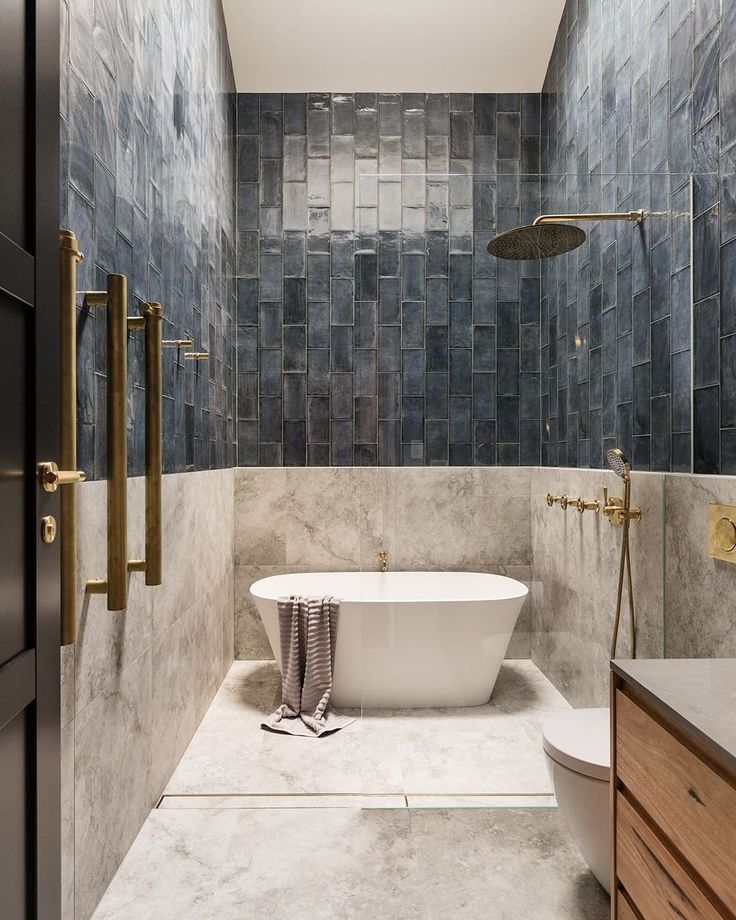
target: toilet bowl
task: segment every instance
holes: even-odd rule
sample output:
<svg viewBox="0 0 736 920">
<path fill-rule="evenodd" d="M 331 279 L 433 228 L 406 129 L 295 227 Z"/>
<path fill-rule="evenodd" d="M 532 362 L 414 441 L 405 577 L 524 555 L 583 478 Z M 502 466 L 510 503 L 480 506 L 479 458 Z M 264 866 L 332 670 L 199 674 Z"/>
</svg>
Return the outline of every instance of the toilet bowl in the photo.
<svg viewBox="0 0 736 920">
<path fill-rule="evenodd" d="M 605 890 L 610 893 L 611 852 L 610 785 L 610 730 L 608 709 L 579 709 L 558 714 L 545 725 L 543 732 L 543 743 L 548 767 L 560 811 L 572 834 L 587 864 Z"/>
</svg>

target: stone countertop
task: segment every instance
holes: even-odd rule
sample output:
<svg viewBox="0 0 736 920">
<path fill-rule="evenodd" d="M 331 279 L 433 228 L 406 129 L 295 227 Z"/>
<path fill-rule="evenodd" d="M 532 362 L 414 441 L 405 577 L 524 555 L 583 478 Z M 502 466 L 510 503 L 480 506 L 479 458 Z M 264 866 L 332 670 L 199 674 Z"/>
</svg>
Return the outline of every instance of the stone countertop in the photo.
<svg viewBox="0 0 736 920">
<path fill-rule="evenodd" d="M 634 686 L 655 704 L 666 711 L 676 725 L 700 739 L 716 760 L 731 770 L 736 770 L 736 659 L 644 659 L 640 660 L 616 660 L 611 662 L 612 671 Z"/>
</svg>

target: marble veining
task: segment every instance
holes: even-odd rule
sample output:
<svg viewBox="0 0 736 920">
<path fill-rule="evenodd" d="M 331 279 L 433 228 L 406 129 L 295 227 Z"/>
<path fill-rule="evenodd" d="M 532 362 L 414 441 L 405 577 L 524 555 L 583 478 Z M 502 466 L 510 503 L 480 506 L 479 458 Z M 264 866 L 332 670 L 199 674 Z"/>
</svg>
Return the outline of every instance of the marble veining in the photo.
<svg viewBox="0 0 736 920">
<path fill-rule="evenodd" d="M 554 809 L 429 810 L 277 809 L 160 810 L 152 812 L 94 916 L 94 920 L 180 920 L 240 920 L 244 917 L 267 917 L 271 920 L 335 920 L 370 920 L 382 916 L 394 920 L 467 920 L 530 917 L 540 920 L 605 920 L 609 914 L 608 898 L 583 863 Z M 278 870 L 284 859 L 284 840 L 299 858 L 290 860 L 288 871 Z M 314 878 L 324 878 L 325 866 L 330 866 L 329 884 L 314 884 Z"/>
<path fill-rule="evenodd" d="M 736 565 L 710 558 L 708 551 L 708 503 L 736 504 L 736 478 L 720 476 L 692 476 L 668 475 L 666 479 L 666 535 L 667 539 L 665 653 L 668 658 L 736 658 L 736 616 L 733 603 L 728 599 L 733 597 L 736 584 Z"/>
<path fill-rule="evenodd" d="M 376 569 L 378 551 L 387 550 L 392 570 L 458 570 L 504 574 L 529 584 L 532 558 L 529 507 L 530 472 L 529 468 L 429 468 L 327 469 L 267 468 L 235 470 L 236 657 L 260 659 L 272 655 L 255 606 L 247 593 L 250 584 L 258 578 L 288 572 Z M 526 600 L 507 655 L 522 658 L 530 655 L 531 600 Z"/>
<path fill-rule="evenodd" d="M 507 662 L 502 668 L 491 702 L 483 706 L 452 709 L 404 710 L 365 710 L 352 713 L 359 718 L 352 726 L 329 738 L 329 744 L 285 744 L 282 736 L 261 731 L 260 722 L 279 702 L 280 678 L 274 662 L 235 662 L 165 790 L 167 796 L 200 795 L 348 794 L 479 795 L 548 795 L 552 792 L 541 747 L 541 731 L 545 718 L 569 706 L 531 661 Z"/>
<path fill-rule="evenodd" d="M 531 502 L 531 524 L 533 548 L 532 583 L 532 659 L 575 707 L 608 705 L 609 664 L 621 546 L 621 529 L 610 525 L 603 516 L 546 506 L 546 492 L 602 499 L 605 486 L 611 495 L 620 495 L 621 481 L 612 472 L 568 469 L 560 470 L 532 469 Z M 632 477 L 632 502 L 642 508 L 642 521 L 631 526 L 632 573 L 639 630 L 638 657 L 659 657 L 663 656 L 664 600 L 664 534 L 663 529 L 664 479 L 658 474 L 634 473 Z M 624 608 L 618 654 L 629 655 L 628 607 Z"/>
<path fill-rule="evenodd" d="M 106 564 L 105 481 L 85 483 L 79 487 L 79 541 L 78 545 L 80 624 L 78 645 L 62 650 L 63 796 L 63 864 L 64 920 L 87 920 L 186 747 L 232 661 L 234 588 L 233 543 L 233 470 L 168 475 L 163 477 L 164 584 L 147 589 L 140 574 L 131 575 L 128 609 L 115 614 L 107 611 L 105 596 L 84 597 L 84 580 L 104 576 Z M 129 479 L 129 552 L 143 556 L 144 483 L 141 478 Z M 192 565 L 192 547 L 196 544 L 198 565 Z"/>
</svg>

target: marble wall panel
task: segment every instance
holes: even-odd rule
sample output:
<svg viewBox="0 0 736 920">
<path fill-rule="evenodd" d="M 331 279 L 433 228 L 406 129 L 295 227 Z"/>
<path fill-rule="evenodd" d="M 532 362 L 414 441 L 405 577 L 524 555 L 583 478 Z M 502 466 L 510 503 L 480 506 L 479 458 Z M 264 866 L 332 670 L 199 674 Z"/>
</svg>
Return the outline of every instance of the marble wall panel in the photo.
<svg viewBox="0 0 736 920">
<path fill-rule="evenodd" d="M 152 655 L 149 647 L 77 715 L 75 722 L 75 913 L 77 918 L 89 917 L 138 832 L 156 799 L 152 784 L 150 755 L 152 736 Z"/>
<path fill-rule="evenodd" d="M 231 469 L 163 476 L 164 573 L 162 586 L 145 588 L 141 574 L 131 575 L 128 610 L 117 613 L 107 612 L 105 596 L 84 597 L 84 580 L 104 577 L 106 564 L 106 482 L 85 483 L 79 487 L 79 571 L 80 629 L 77 646 L 62 650 L 62 718 L 65 733 L 63 782 L 64 822 L 63 881 L 65 920 L 87 920 L 148 813 L 167 782 L 233 659 L 233 473 Z M 129 554 L 144 555 L 144 479 L 129 479 Z"/>
<path fill-rule="evenodd" d="M 531 527 L 533 551 L 532 576 L 532 659 L 575 707 L 607 706 L 611 638 L 615 611 L 622 532 L 601 516 L 588 512 L 581 516 L 575 509 L 549 508 L 546 503 L 546 492 L 602 499 L 605 486 L 611 495 L 621 495 L 621 481 L 611 472 L 567 469 L 534 469 L 531 473 Z M 665 479 L 658 474 L 632 474 L 632 502 L 643 510 L 642 521 L 631 526 L 632 573 L 638 622 L 638 657 L 662 657 L 664 604 L 663 583 L 664 557 L 663 508 Z M 628 606 L 624 607 L 619 648 L 620 657 L 629 656 Z"/>
<path fill-rule="evenodd" d="M 708 553 L 708 503 L 736 504 L 736 478 L 723 476 L 692 476 L 675 474 L 666 476 L 666 534 L 667 544 L 665 654 L 669 658 L 718 657 L 736 657 L 736 565 L 711 558 Z"/>
<path fill-rule="evenodd" d="M 276 468 L 240 469 L 235 471 L 235 657 L 254 659 L 272 656 L 257 610 L 247 591 L 257 578 L 289 572 L 376 569 L 378 551 L 387 550 L 392 570 L 457 570 L 493 572 L 529 581 L 531 573 L 531 541 L 529 521 L 530 468 L 376 468 L 324 469 Z M 530 602 L 523 610 L 508 654 L 512 657 L 530 656 Z"/>
</svg>

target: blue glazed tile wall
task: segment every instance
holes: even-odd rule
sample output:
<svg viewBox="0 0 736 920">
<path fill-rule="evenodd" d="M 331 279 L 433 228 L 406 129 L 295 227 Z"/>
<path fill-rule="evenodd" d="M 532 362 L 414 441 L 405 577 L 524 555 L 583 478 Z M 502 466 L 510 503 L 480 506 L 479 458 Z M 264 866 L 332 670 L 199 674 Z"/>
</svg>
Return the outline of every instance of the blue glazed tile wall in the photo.
<svg viewBox="0 0 736 920">
<path fill-rule="evenodd" d="M 484 249 L 492 233 L 532 220 L 540 206 L 539 156 L 540 102 L 539 95 L 337 94 L 239 94 L 238 99 L 237 267 L 238 283 L 238 461 L 240 465 L 537 464 L 540 460 L 540 269 L 538 263 L 497 263 Z"/>
<path fill-rule="evenodd" d="M 542 97 L 542 147 L 543 199 L 545 210 L 611 210 L 645 208 L 655 213 L 640 229 L 624 224 L 593 225 L 587 245 L 571 255 L 545 262 L 542 273 L 542 463 L 553 465 L 603 466 L 607 447 L 618 443 L 641 469 L 736 473 L 736 305 L 734 177 L 736 162 L 736 3 L 730 0 L 569 0 L 561 22 Z"/>
<path fill-rule="evenodd" d="M 164 339 L 193 337 L 195 350 L 210 351 L 209 362 L 184 362 L 183 351 L 164 350 L 164 466 L 166 472 L 233 466 L 236 460 L 235 377 L 236 248 L 235 225 L 235 94 L 227 38 L 219 0 L 184 0 L 176 5 L 163 0 L 61 0 L 61 225 L 75 231 L 86 257 L 79 269 L 79 289 L 104 289 L 106 272 L 126 273 L 129 281 L 129 313 L 138 313 L 141 301 L 154 300 L 164 304 Z M 78 315 L 79 465 L 92 479 L 106 476 L 105 424 L 106 378 L 105 314 L 80 310 Z M 129 336 L 129 473 L 136 476 L 143 472 L 143 415 L 144 407 L 142 334 L 132 332 Z"/>
</svg>

